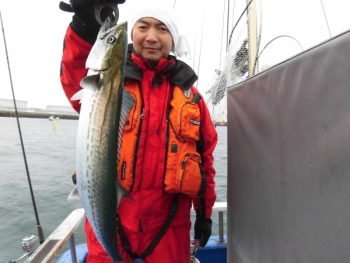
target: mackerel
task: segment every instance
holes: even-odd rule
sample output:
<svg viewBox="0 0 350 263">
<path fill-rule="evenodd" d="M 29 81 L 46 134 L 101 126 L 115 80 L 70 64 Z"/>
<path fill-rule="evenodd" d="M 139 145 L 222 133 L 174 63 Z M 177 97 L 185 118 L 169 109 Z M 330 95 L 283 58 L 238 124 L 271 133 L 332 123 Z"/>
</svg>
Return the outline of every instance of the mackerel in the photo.
<svg viewBox="0 0 350 263">
<path fill-rule="evenodd" d="M 116 177 L 117 171 L 122 131 L 129 113 L 135 102 L 132 96 L 123 88 L 127 51 L 127 22 L 112 26 L 108 18 L 101 27 L 99 34 L 86 62 L 86 66 L 89 70 L 88 76 L 81 80 L 82 93 L 74 95 L 72 99 L 80 98 L 81 106 L 78 128 L 76 151 L 77 190 L 80 197 L 89 222 L 97 238 L 102 246 L 114 261 L 124 260 L 121 256 L 117 241 L 116 220 L 117 209 L 121 199 L 129 196 Z"/>
</svg>

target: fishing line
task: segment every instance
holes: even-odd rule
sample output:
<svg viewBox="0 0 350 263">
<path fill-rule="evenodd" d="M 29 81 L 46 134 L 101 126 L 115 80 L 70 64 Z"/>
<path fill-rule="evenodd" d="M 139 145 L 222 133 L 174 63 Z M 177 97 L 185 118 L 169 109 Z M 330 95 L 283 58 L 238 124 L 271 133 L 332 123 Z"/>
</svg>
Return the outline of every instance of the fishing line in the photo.
<svg viewBox="0 0 350 263">
<path fill-rule="evenodd" d="M 226 41 L 226 53 L 228 49 L 229 44 L 228 46 L 228 42 L 229 26 L 229 18 L 230 4 L 230 0 L 226 1 L 228 2 L 227 19 L 227 26 L 226 39 L 227 43 Z"/>
<path fill-rule="evenodd" d="M 223 16 L 222 23 L 222 27 L 221 42 L 220 54 L 219 61 L 219 71 L 220 69 L 221 60 L 222 54 L 222 44 L 223 40 L 224 26 L 225 10 L 225 2 L 224 4 Z M 227 29 L 228 31 L 228 27 L 227 25 Z M 226 50 L 227 52 L 227 48 L 226 46 Z"/>
<path fill-rule="evenodd" d="M 197 90 L 199 86 L 199 71 L 201 58 L 202 46 L 203 34 L 204 26 L 204 22 L 205 14 L 206 6 L 204 3 L 204 10 L 203 14 L 204 12 L 202 23 L 202 29 L 201 36 L 200 47 L 199 56 L 198 67 L 197 71 L 198 73 L 197 86 Z"/>
<path fill-rule="evenodd" d="M 326 22 L 328 29 L 330 37 L 332 37 L 329 26 L 327 18 L 323 4 L 323 2 L 324 1 L 320 0 L 323 10 L 326 21 Z"/>
<path fill-rule="evenodd" d="M 40 224 L 34 197 L 34 195 L 31 183 L 27 161 L 25 152 L 24 147 L 20 125 L 17 108 L 15 96 L 13 87 L 11 74 L 9 60 L 5 35 L 3 23 L 2 19 L 1 10 L 0 13 L 0 18 L 2 29 L 5 50 L 7 62 L 9 74 L 12 93 L 15 111 L 18 129 L 21 143 L 22 150 L 28 181 L 29 186 L 35 215 L 37 223 L 38 235 L 39 235 L 40 243 L 41 245 L 44 241 L 44 237 L 42 229 Z"/>
<path fill-rule="evenodd" d="M 195 33 L 194 44 L 193 51 L 194 49 L 193 62 L 193 69 L 195 69 L 196 59 L 196 45 L 197 35 L 196 37 L 197 33 L 197 23 L 195 27 Z"/>
</svg>

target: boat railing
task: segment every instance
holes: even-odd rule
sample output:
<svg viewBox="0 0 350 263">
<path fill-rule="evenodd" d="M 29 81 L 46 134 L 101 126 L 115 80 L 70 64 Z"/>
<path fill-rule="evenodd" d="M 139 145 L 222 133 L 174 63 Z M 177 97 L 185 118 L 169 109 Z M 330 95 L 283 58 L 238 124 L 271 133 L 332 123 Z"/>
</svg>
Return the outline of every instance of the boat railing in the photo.
<svg viewBox="0 0 350 263">
<path fill-rule="evenodd" d="M 218 212 L 218 216 L 219 218 L 218 222 L 219 228 L 219 237 L 218 244 L 226 244 L 226 240 L 224 238 L 224 212 L 227 212 L 227 202 L 216 202 L 213 208 L 213 212 Z"/>
<path fill-rule="evenodd" d="M 227 212 L 227 202 L 216 202 L 213 207 L 213 213 L 216 212 L 218 213 L 218 222 L 219 234 L 218 232 L 219 239 L 217 242 L 217 244 L 226 244 L 226 240 L 224 238 L 224 212 Z M 192 207 L 191 212 L 194 213 L 195 213 L 195 211 Z"/>
<path fill-rule="evenodd" d="M 83 208 L 73 210 L 69 216 L 56 228 L 53 232 L 33 253 L 24 263 L 35 263 L 44 262 L 42 263 L 50 262 L 69 239 L 70 243 L 72 262 L 77 262 L 75 246 L 75 242 L 74 233 L 77 228 L 85 217 L 85 212 Z"/>
<path fill-rule="evenodd" d="M 85 217 L 85 213 L 83 208 L 73 210 L 69 216 L 56 228 L 53 232 L 33 253 L 24 263 L 29 263 L 50 262 L 69 239 L 71 255 L 72 262 L 77 262 L 77 258 L 76 254 L 74 233 Z M 224 214 L 227 210 L 227 202 L 216 202 L 213 208 L 213 213 L 218 212 L 219 239 L 216 244 L 226 244 L 224 237 Z M 193 208 L 190 212 L 194 213 Z"/>
</svg>

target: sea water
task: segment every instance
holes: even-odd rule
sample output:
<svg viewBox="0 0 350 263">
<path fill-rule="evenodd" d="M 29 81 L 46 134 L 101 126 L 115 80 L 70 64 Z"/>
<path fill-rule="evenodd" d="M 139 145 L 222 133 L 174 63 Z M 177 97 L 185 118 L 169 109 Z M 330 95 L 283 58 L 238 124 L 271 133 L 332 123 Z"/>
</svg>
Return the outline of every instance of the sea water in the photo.
<svg viewBox="0 0 350 263">
<path fill-rule="evenodd" d="M 24 254 L 21 244 L 23 238 L 32 234 L 38 236 L 37 226 L 39 222 L 42 227 L 45 238 L 49 236 L 56 228 L 74 209 L 83 207 L 79 201 L 68 202 L 67 197 L 74 186 L 71 177 L 75 169 L 75 144 L 78 124 L 78 120 L 56 120 L 56 128 L 53 122 L 46 119 L 19 118 L 20 131 L 16 118 L 10 118 L 0 117 L 0 261 L 5 263 L 18 258 Z M 217 174 L 215 179 L 216 183 L 217 201 L 226 201 L 227 154 L 227 127 L 217 127 L 219 141 L 214 154 L 214 163 Z M 75 234 L 76 244 L 85 243 L 83 224 L 81 224 Z M 35 215 L 28 179 L 28 172 L 32 186 L 38 218 Z M 218 236 L 217 214 L 213 214 L 213 234 Z M 61 250 L 56 259 L 70 247 L 67 243 Z M 22 149 L 21 138 L 23 142 L 24 154 Z M 26 258 L 17 261 L 24 262 Z M 40 244 L 39 239 L 36 246 Z M 193 237 L 193 230 L 190 235 Z"/>
</svg>

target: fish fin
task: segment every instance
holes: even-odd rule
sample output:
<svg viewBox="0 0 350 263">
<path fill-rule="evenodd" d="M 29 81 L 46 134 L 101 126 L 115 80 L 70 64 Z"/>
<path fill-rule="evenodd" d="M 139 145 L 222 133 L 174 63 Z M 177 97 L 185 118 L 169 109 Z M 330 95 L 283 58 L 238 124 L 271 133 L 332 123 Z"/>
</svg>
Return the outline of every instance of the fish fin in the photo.
<svg viewBox="0 0 350 263">
<path fill-rule="evenodd" d="M 83 97 L 83 92 L 84 92 L 82 88 L 81 90 L 80 90 L 73 95 L 70 99 L 71 100 L 80 100 L 80 103 Z"/>
<path fill-rule="evenodd" d="M 130 112 L 130 111 L 135 104 L 136 102 L 133 96 L 128 91 L 123 88 L 122 91 L 122 101 L 120 117 L 119 123 L 120 123 L 119 127 L 118 136 L 118 141 L 121 142 L 122 134 L 124 132 L 122 132 L 126 123 L 127 118 Z M 119 147 L 117 152 L 119 153 L 119 149 L 121 145 L 121 143 L 119 143 Z"/>
<path fill-rule="evenodd" d="M 99 74 L 95 74 L 93 75 L 89 75 L 85 77 L 81 80 L 80 84 L 83 89 L 80 90 L 73 95 L 70 100 L 80 100 L 80 104 L 83 98 L 84 90 L 85 89 L 93 89 L 93 90 L 97 89 L 98 84 L 100 79 L 100 75 Z"/>
<path fill-rule="evenodd" d="M 133 96 L 127 90 L 123 89 L 122 92 L 122 101 L 121 110 L 120 121 L 120 125 L 119 130 L 120 128 L 120 134 L 122 134 L 122 130 L 124 127 L 126 123 L 126 121 L 131 109 L 135 104 L 136 102 Z"/>
<path fill-rule="evenodd" d="M 100 80 L 100 74 L 96 74 L 92 75 L 89 75 L 83 78 L 80 82 L 80 86 L 84 89 L 90 89 L 94 90 L 98 88 L 98 84 Z"/>
<path fill-rule="evenodd" d="M 79 201 L 81 200 L 77 187 L 75 186 L 72 190 L 67 198 L 68 201 L 72 201 L 79 200 Z"/>
<path fill-rule="evenodd" d="M 118 206 L 120 202 L 123 198 L 128 198 L 132 200 L 133 202 L 134 200 L 131 196 L 125 189 L 119 181 L 117 178 L 116 183 L 116 187 L 118 195 L 117 196 L 117 202 Z"/>
</svg>

